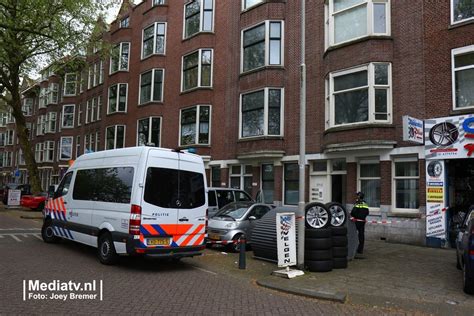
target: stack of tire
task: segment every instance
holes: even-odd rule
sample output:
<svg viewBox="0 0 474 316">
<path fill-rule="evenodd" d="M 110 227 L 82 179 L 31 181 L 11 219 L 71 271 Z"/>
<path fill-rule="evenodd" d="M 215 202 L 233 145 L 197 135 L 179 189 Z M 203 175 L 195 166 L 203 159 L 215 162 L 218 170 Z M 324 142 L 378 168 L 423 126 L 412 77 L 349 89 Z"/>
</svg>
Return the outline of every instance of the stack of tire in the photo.
<svg viewBox="0 0 474 316">
<path fill-rule="evenodd" d="M 345 226 L 347 216 L 343 206 L 337 203 L 332 203 L 324 204 L 316 202 L 307 204 L 305 208 L 305 223 L 306 227 L 305 234 L 305 265 L 308 270 L 312 272 L 327 272 L 333 269 L 343 268 L 347 268 L 347 229 Z"/>
</svg>

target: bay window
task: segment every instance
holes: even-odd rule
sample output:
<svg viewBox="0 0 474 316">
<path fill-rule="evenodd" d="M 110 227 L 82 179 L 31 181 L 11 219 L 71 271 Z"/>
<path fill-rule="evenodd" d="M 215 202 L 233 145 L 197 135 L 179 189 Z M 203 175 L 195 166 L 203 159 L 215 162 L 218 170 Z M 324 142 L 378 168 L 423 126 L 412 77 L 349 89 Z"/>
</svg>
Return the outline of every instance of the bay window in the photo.
<svg viewBox="0 0 474 316">
<path fill-rule="evenodd" d="M 213 30 L 214 0 L 195 0 L 185 4 L 184 15 L 184 38 L 188 38 L 191 36 L 200 32 L 212 32 Z"/>
<path fill-rule="evenodd" d="M 163 69 L 154 69 L 152 70 L 141 74 L 140 79 L 140 94 L 139 92 L 140 97 L 139 104 L 143 104 L 149 102 L 163 102 Z"/>
<path fill-rule="evenodd" d="M 127 112 L 127 100 L 128 84 L 124 83 L 120 83 L 109 87 L 108 104 L 107 114 L 110 114 L 120 112 Z"/>
<path fill-rule="evenodd" d="M 183 57 L 182 66 L 182 91 L 190 90 L 190 89 L 202 87 L 212 87 L 212 72 L 213 54 L 213 50 L 209 49 L 199 49 L 199 50 Z"/>
<path fill-rule="evenodd" d="M 64 96 L 72 96 L 76 95 L 76 83 L 77 77 L 75 73 L 67 73 L 65 74 L 64 83 Z"/>
<path fill-rule="evenodd" d="M 112 149 L 123 148 L 124 148 L 125 144 L 125 126 L 123 125 L 117 125 L 113 126 L 110 126 L 106 128 L 106 150 Z"/>
<path fill-rule="evenodd" d="M 73 128 L 74 126 L 74 119 L 75 105 L 65 105 L 63 106 L 62 117 L 62 123 L 61 127 L 64 128 Z"/>
<path fill-rule="evenodd" d="M 471 0 L 451 0 L 451 23 L 454 24 L 466 21 L 469 21 L 474 19 L 474 2 Z"/>
<path fill-rule="evenodd" d="M 262 3 L 266 0 L 242 0 L 242 10 L 246 10 L 252 7 L 257 5 L 258 4 Z"/>
<path fill-rule="evenodd" d="M 452 67 L 453 101 L 453 109 L 461 109 L 474 108 L 474 89 L 472 88 L 474 85 L 474 45 L 469 46 L 452 50 Z"/>
<path fill-rule="evenodd" d="M 60 140 L 60 160 L 68 160 L 72 159 L 73 138 L 72 136 L 70 137 L 61 137 Z"/>
<path fill-rule="evenodd" d="M 211 107 L 207 105 L 199 105 L 194 107 L 181 110 L 180 117 L 180 146 L 193 145 L 210 145 L 210 127 L 211 111 Z"/>
<path fill-rule="evenodd" d="M 161 117 L 150 117 L 138 120 L 137 129 L 138 127 L 137 136 L 137 146 L 149 146 L 160 147 L 161 127 Z"/>
<path fill-rule="evenodd" d="M 126 42 L 122 42 L 117 45 L 113 48 L 112 49 L 110 60 L 110 74 L 111 74 L 118 71 L 128 71 L 129 65 L 129 63 L 130 43 Z"/>
<path fill-rule="evenodd" d="M 165 54 L 165 43 L 166 23 L 155 23 L 148 27 L 143 30 L 142 49 L 142 58 L 145 58 L 153 54 Z"/>
</svg>

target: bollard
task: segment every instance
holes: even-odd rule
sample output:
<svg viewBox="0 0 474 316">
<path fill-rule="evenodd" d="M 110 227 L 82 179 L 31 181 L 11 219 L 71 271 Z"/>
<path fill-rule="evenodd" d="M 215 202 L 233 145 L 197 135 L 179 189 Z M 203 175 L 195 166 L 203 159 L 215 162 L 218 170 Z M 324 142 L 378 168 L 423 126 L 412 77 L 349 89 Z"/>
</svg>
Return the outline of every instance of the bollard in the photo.
<svg viewBox="0 0 474 316">
<path fill-rule="evenodd" d="M 246 243 L 245 236 L 243 236 L 237 241 L 240 245 L 239 252 L 239 269 L 246 269 Z"/>
</svg>

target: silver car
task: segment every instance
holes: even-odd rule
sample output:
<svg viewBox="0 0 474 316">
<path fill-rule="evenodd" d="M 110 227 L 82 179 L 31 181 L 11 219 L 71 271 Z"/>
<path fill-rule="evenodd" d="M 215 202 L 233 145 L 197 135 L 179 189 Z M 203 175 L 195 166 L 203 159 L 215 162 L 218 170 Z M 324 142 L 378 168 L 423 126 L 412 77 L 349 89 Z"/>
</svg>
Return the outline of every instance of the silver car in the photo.
<svg viewBox="0 0 474 316">
<path fill-rule="evenodd" d="M 208 239 L 211 241 L 237 241 L 246 235 L 247 242 L 255 225 L 259 219 L 274 207 L 273 205 L 251 202 L 234 202 L 225 206 L 213 217 L 208 221 Z M 241 248 L 238 243 L 231 243 L 228 247 L 230 250 L 237 251 Z"/>
</svg>

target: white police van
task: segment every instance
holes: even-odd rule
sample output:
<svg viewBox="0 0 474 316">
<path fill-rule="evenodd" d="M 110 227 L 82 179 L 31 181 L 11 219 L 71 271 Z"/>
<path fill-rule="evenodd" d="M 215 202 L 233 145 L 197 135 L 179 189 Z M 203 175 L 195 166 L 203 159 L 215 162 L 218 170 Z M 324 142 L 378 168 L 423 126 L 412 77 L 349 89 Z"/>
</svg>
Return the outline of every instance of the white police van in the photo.
<svg viewBox="0 0 474 316">
<path fill-rule="evenodd" d="M 166 256 L 177 258 L 200 255 L 205 246 L 206 215 L 207 203 L 205 170 L 202 158 L 196 155 L 167 149 L 148 147 L 133 147 L 86 154 L 79 157 L 67 171 L 53 196 L 45 206 L 42 233 L 43 240 L 48 243 L 54 243 L 63 238 L 75 241 L 98 248 L 98 257 L 103 264 L 114 264 L 118 259 L 118 255 L 145 255 Z"/>
</svg>

